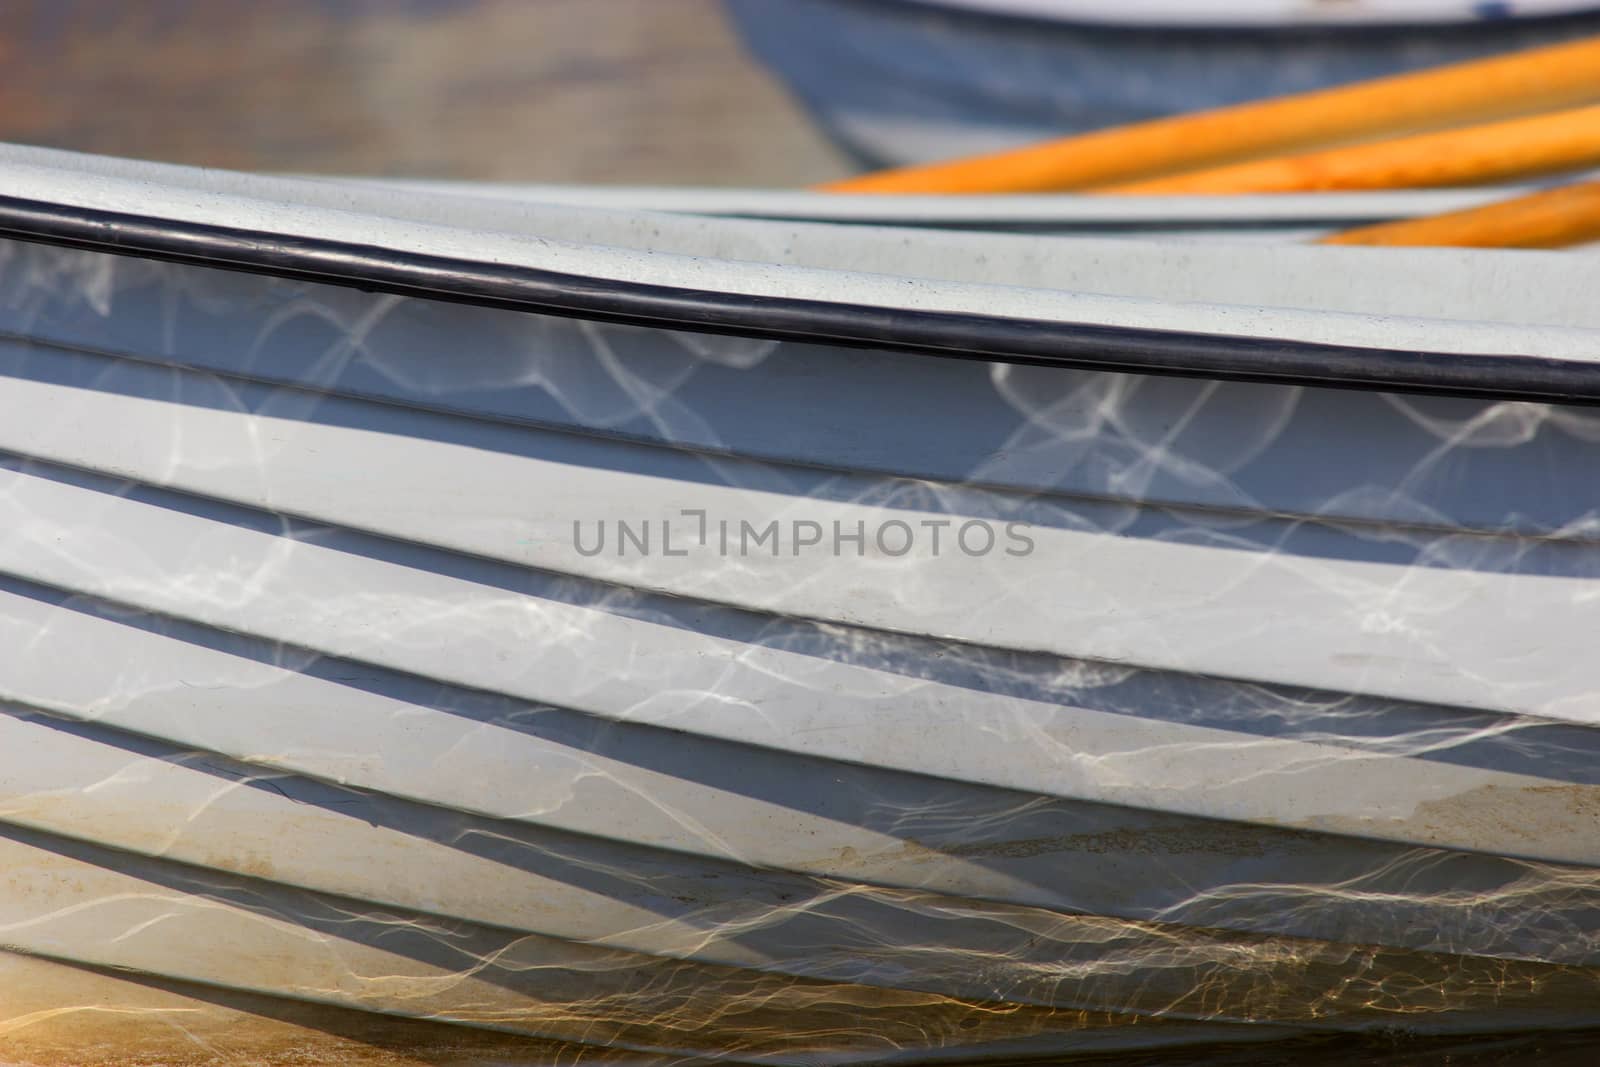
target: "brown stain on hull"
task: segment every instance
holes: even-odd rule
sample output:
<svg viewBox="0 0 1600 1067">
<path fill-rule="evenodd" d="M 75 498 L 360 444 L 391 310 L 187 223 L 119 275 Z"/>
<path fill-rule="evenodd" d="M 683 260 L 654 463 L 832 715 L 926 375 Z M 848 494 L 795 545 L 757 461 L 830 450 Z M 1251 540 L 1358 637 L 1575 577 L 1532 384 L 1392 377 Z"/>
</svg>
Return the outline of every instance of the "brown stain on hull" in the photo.
<svg viewBox="0 0 1600 1067">
<path fill-rule="evenodd" d="M 1270 846 L 1258 829 L 1242 824 L 1217 823 L 1210 825 L 1105 831 L 1093 833 L 1017 839 L 1009 839 L 941 847 L 940 851 L 949 856 L 1027 858 L 1052 853 L 1124 854 L 1149 856 L 1205 854 L 1244 858 L 1258 858 L 1269 854 Z M 1279 830 L 1276 836 L 1281 841 L 1285 835 L 1307 841 L 1315 839 L 1314 833 Z"/>
<path fill-rule="evenodd" d="M 1396 818 L 1335 816 L 1318 818 L 1306 827 L 1321 832 L 1397 837 L 1439 847 L 1463 848 L 1497 854 L 1518 855 L 1517 844 L 1524 843 L 1529 851 L 1547 851 L 1552 845 L 1573 844 L 1575 851 L 1600 852 L 1600 786 L 1577 784 L 1507 786 L 1489 784 L 1441 799 L 1419 803 L 1412 813 Z"/>
</svg>

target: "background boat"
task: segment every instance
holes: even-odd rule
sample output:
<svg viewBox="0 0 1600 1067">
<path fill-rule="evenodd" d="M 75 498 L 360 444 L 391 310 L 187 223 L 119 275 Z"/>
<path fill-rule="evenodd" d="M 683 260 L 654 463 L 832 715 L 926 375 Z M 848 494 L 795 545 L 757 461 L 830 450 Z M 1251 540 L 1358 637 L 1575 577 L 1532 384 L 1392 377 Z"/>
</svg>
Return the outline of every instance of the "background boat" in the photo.
<svg viewBox="0 0 1600 1067">
<path fill-rule="evenodd" d="M 371 1037 L 398 1019 L 411 1055 L 541 1063 L 587 1048 L 613 1058 L 809 1064 L 1025 1056 L 1340 1032 L 1463 1032 L 1592 1024 L 1600 954 L 1592 469 L 1600 379 L 1592 256 L 1150 243 L 683 217 L 208 172 L 11 148 L 3 156 L 0 382 L 0 850 L 7 1048 L 25 1058 L 289 1061 L 311 1049 L 387 1049 Z M 723 550 L 720 522 L 783 539 Z M 619 549 L 618 522 L 653 540 Z"/>
<path fill-rule="evenodd" d="M 1374 0 L 1356 3 L 1102 3 L 1091 0 L 794 0 L 779 5 L 758 0 L 724 0 L 748 48 L 789 86 L 826 133 L 865 166 L 891 166 L 997 150 L 1079 132 L 1450 63 L 1600 32 L 1600 17 L 1589 2 L 1487 3 Z"/>
</svg>

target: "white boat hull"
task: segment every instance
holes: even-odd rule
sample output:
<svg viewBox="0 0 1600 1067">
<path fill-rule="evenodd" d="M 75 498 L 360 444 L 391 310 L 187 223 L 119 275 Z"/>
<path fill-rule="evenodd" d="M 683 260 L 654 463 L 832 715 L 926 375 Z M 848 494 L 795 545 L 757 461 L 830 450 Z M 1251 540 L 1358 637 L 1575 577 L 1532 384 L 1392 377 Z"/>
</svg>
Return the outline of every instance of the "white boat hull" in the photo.
<svg viewBox="0 0 1600 1067">
<path fill-rule="evenodd" d="M 377 1061 L 451 1047 L 488 1062 L 545 1062 L 580 1047 L 618 1058 L 809 1064 L 1031 1055 L 1338 1031 L 1456 1032 L 1591 1024 L 1600 975 L 1600 821 L 1590 476 L 1600 424 L 1591 408 L 969 360 L 536 314 L 15 241 L 0 253 L 0 946 L 0 1049 L 75 1064 L 199 1047 L 215 1062 L 289 1061 L 309 1050 Z M 1549 350 L 1581 349 L 1591 327 L 1580 301 L 1545 309 Z M 1304 328 L 1354 331 L 1349 309 Z M 1479 336 L 1441 317 L 1423 332 Z"/>
</svg>

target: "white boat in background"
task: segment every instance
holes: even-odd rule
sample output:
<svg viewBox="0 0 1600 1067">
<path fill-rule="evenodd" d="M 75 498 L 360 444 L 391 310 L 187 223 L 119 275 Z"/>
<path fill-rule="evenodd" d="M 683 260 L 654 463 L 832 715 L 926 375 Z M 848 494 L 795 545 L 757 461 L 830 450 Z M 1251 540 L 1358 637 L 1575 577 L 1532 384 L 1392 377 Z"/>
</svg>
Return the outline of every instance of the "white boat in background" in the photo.
<svg viewBox="0 0 1600 1067">
<path fill-rule="evenodd" d="M 785 84 L 836 144 L 867 168 L 890 167 L 1001 150 L 1061 136 L 1397 74 L 1600 33 L 1600 4 L 1593 0 L 1119 0 L 722 0 L 731 20 L 751 53 Z"/>
<path fill-rule="evenodd" d="M 1595 467 L 1600 455 L 1600 261 L 1585 255 L 1124 241 L 693 217 L 231 174 L 7 147 L 0 161 L 0 1009 L 0 1059 L 59 1063 L 383 1061 L 558 1062 L 562 1056 L 797 1065 L 995 1059 L 1347 1031 L 1441 1033 L 1592 1025 L 1600 972 L 1600 668 L 1588 647 L 1600 612 Z"/>
</svg>

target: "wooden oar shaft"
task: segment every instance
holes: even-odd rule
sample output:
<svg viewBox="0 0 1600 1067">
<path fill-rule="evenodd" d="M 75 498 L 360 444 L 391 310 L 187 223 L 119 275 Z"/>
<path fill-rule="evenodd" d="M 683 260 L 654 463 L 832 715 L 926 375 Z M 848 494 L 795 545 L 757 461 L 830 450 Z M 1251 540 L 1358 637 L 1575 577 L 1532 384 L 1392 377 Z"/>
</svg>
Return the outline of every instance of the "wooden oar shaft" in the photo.
<svg viewBox="0 0 1600 1067">
<path fill-rule="evenodd" d="M 1190 195 L 1386 189 L 1482 183 L 1600 164 L 1600 106 L 1591 106 L 1493 123 L 1226 166 L 1126 184 L 1095 188 L 1095 192 L 1147 195 Z"/>
<path fill-rule="evenodd" d="M 998 193 L 1076 189 L 1338 142 L 1563 107 L 1600 99 L 1600 37 L 1300 94 L 1104 130 L 1009 151 L 932 164 L 882 171 L 824 185 L 823 189 L 841 192 L 910 193 Z"/>
<path fill-rule="evenodd" d="M 1347 245 L 1554 248 L 1600 239 L 1600 181 L 1587 181 L 1465 210 L 1428 217 L 1402 220 L 1348 230 L 1319 239 L 1320 243 Z"/>
</svg>

